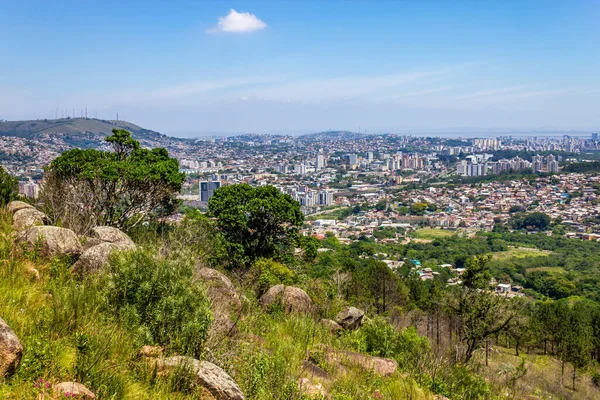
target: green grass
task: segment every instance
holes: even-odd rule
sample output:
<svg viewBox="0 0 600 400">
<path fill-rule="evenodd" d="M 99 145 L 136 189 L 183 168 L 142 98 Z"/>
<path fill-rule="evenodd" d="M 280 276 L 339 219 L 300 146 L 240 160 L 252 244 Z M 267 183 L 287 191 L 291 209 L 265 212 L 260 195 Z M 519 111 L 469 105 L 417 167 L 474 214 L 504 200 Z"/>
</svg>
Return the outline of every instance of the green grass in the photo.
<svg viewBox="0 0 600 400">
<path fill-rule="evenodd" d="M 501 252 L 493 253 L 493 259 L 498 260 L 504 260 L 512 258 L 522 258 L 529 257 L 546 256 L 550 254 L 550 251 L 542 250 L 534 248 L 518 247 L 510 247 L 509 250 Z"/>
<path fill-rule="evenodd" d="M 192 385 L 181 370 L 167 375 L 157 375 L 152 365 L 136 356 L 141 344 L 154 344 L 147 338 L 148 330 L 142 327 L 145 320 L 136 325 L 133 309 L 125 307 L 114 312 L 106 295 L 107 287 L 117 284 L 107 277 L 83 280 L 76 279 L 70 272 L 71 261 L 67 259 L 46 260 L 34 252 L 24 254 L 13 251 L 10 217 L 0 211 L 0 315 L 16 333 L 24 347 L 22 362 L 15 374 L 0 384 L 0 399 L 39 399 L 42 392 L 33 385 L 41 379 L 54 384 L 65 381 L 81 382 L 101 399 L 207 399 L 203 390 Z M 233 377 L 249 400 L 309 399 L 298 391 L 298 379 L 307 376 L 303 364 L 312 349 L 323 345 L 346 348 L 345 341 L 323 328 L 314 317 L 264 312 L 247 289 L 248 296 L 243 317 L 239 322 L 239 335 L 209 345 L 202 357 L 219 365 Z M 344 366 L 343 372 L 321 381 L 333 400 L 372 399 L 375 392 L 380 393 L 383 399 L 411 398 L 417 400 L 431 399 L 432 395 L 399 372 L 388 378 L 379 377 L 353 366 Z M 140 252 L 161 261 L 162 253 L 156 249 L 141 249 Z M 29 279 L 27 271 L 36 267 L 40 280 Z"/>
<path fill-rule="evenodd" d="M 420 239 L 432 239 L 443 238 L 453 236 L 456 232 L 452 231 L 439 229 L 435 228 L 422 228 L 410 233 L 412 237 Z"/>
<path fill-rule="evenodd" d="M 336 207 L 336 208 L 329 210 L 326 212 L 314 215 L 310 215 L 305 218 L 306 221 L 313 221 L 321 219 L 325 219 L 342 220 L 342 212 L 348 208 L 346 207 Z"/>
</svg>

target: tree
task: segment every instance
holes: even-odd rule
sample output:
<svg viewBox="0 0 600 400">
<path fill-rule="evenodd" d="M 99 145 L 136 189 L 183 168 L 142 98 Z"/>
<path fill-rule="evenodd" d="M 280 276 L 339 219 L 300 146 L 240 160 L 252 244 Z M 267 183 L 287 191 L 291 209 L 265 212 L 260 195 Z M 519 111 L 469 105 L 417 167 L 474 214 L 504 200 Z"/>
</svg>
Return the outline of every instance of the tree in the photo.
<svg viewBox="0 0 600 400">
<path fill-rule="evenodd" d="M 515 314 L 514 308 L 508 299 L 493 294 L 488 285 L 490 274 L 487 264 L 489 257 L 483 256 L 477 256 L 467 261 L 467 268 L 463 276 L 463 290 L 458 293 L 454 299 L 450 299 L 450 306 L 457 320 L 458 334 L 461 345 L 460 352 L 457 356 L 460 361 L 466 364 L 470 361 L 476 349 L 480 347 L 490 336 L 496 335 L 507 330 Z"/>
<path fill-rule="evenodd" d="M 294 200 L 287 194 L 283 194 L 276 188 L 272 186 L 265 186 L 254 188 L 246 184 L 237 184 L 218 188 L 209 202 L 209 214 L 217 219 L 217 228 L 221 234 L 222 258 L 227 259 L 231 267 L 246 267 L 252 264 L 258 258 L 278 257 L 286 247 L 290 247 L 298 242 L 298 229 L 301 225 L 304 217 L 300 210 L 299 203 Z"/>
<path fill-rule="evenodd" d="M 176 159 L 170 158 L 165 148 L 142 149 L 137 141 L 132 138 L 129 132 L 119 129 L 113 129 L 113 134 L 105 139 L 112 147 L 113 151 L 101 151 L 93 149 L 72 149 L 53 160 L 46 170 L 42 194 L 42 198 L 49 210 L 51 217 L 79 233 L 84 233 L 93 226 L 100 225 L 113 226 L 122 229 L 131 229 L 143 222 L 155 220 L 160 217 L 170 215 L 179 204 L 176 195 L 180 191 L 186 176 L 179 172 L 179 165 Z"/>
<path fill-rule="evenodd" d="M 427 203 L 418 202 L 413 204 L 412 204 L 410 208 L 410 214 L 412 215 L 416 215 L 420 216 L 424 215 L 424 214 L 427 209 L 428 205 Z"/>
<path fill-rule="evenodd" d="M 16 199 L 18 196 L 18 180 L 14 177 L 9 174 L 4 168 L 0 167 L 0 206 L 4 207 L 11 201 Z"/>
<path fill-rule="evenodd" d="M 545 230 L 547 229 L 552 219 L 546 214 L 541 212 L 534 212 L 521 217 L 515 217 L 513 224 L 514 228 L 517 229 Z"/>
<path fill-rule="evenodd" d="M 313 236 L 300 236 L 299 241 L 299 245 L 304 251 L 304 256 L 307 260 L 311 260 L 315 259 L 318 254 L 318 249 L 320 248 L 321 244 L 320 240 Z"/>
<path fill-rule="evenodd" d="M 582 301 L 577 301 L 570 307 L 569 318 L 563 322 L 565 327 L 563 336 L 564 346 L 564 359 L 572 364 L 573 368 L 572 375 L 572 384 L 573 390 L 575 390 L 576 376 L 577 370 L 581 370 L 587 366 L 591 360 L 591 354 L 593 347 L 593 331 L 591 317 L 592 310 L 589 303 Z"/>
</svg>

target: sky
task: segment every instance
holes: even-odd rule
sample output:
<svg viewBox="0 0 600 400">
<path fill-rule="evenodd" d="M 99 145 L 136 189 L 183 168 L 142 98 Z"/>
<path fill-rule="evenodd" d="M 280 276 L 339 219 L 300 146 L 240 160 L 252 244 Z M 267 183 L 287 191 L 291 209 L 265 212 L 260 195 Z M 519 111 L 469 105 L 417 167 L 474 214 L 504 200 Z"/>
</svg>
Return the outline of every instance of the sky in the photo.
<svg viewBox="0 0 600 400">
<path fill-rule="evenodd" d="M 92 1 L 0 0 L 0 119 L 14 120 L 52 118 L 66 114 L 79 116 L 87 104 L 88 116 L 110 119 L 120 118 L 169 135 L 187 137 L 248 132 L 261 133 L 302 133 L 329 130 L 406 133 L 481 130 L 600 130 L 600 0 L 408 1 L 392 0 L 264 1 Z"/>
</svg>

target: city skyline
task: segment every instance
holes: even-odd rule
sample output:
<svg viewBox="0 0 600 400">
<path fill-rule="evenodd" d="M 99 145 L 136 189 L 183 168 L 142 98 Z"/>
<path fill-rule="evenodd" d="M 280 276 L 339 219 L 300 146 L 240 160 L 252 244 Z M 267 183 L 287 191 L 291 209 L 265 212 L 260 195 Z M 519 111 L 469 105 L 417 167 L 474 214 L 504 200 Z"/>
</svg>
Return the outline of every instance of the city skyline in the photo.
<svg viewBox="0 0 600 400">
<path fill-rule="evenodd" d="M 120 118 L 172 136 L 196 136 L 247 132 L 266 133 L 305 133 L 332 130 L 446 133 L 459 128 L 499 132 L 542 130 L 599 131 L 595 110 L 600 106 L 600 59 L 597 41 L 600 4 L 592 2 L 544 2 L 543 8 L 534 3 L 510 2 L 478 4 L 467 2 L 371 3 L 305 2 L 301 4 L 269 2 L 191 3 L 132 2 L 124 5 L 110 2 L 95 5 L 66 1 L 59 4 L 33 1 L 0 5 L 4 19 L 0 27 L 0 43 L 4 50 L 0 59 L 0 119 L 54 118 L 59 108 L 78 115 L 86 105 L 91 116 L 108 119 Z"/>
</svg>

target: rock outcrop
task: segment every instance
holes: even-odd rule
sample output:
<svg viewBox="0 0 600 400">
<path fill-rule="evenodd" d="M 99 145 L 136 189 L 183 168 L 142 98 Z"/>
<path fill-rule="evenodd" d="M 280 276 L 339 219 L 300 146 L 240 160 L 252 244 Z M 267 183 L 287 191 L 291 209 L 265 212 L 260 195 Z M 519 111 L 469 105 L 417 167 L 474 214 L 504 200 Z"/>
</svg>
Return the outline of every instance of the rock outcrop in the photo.
<svg viewBox="0 0 600 400">
<path fill-rule="evenodd" d="M 14 212 L 27 208 L 36 209 L 31 205 L 22 201 L 12 201 L 8 203 L 6 207 L 9 212 Z"/>
<path fill-rule="evenodd" d="M 0 319 L 0 378 L 11 375 L 17 368 L 21 360 L 23 348 L 18 338 L 14 332 L 1 317 Z"/>
<path fill-rule="evenodd" d="M 30 208 L 23 208 L 18 210 L 14 212 L 13 217 L 13 225 L 14 229 L 19 231 L 27 229 L 33 226 L 40 225 L 49 225 L 50 221 L 48 217 L 42 212 L 32 207 Z"/>
<path fill-rule="evenodd" d="M 272 287 L 261 297 L 259 301 L 263 308 L 267 308 L 275 304 L 281 304 L 281 305 L 287 313 L 296 312 L 300 313 L 311 314 L 315 308 L 312 300 L 304 290 L 290 286 L 285 286 L 280 284 Z"/>
<path fill-rule="evenodd" d="M 164 348 L 160 346 L 156 346 L 144 345 L 138 352 L 138 357 L 141 358 L 155 358 L 162 357 L 164 350 Z"/>
<path fill-rule="evenodd" d="M 95 394 L 85 387 L 83 384 L 75 382 L 63 382 L 57 384 L 53 386 L 53 391 L 56 398 L 75 398 L 81 400 L 95 400 L 96 398 Z"/>
<path fill-rule="evenodd" d="M 108 226 L 97 226 L 92 228 L 89 236 L 90 238 L 99 240 L 102 242 L 115 243 L 119 243 L 124 245 L 130 248 L 135 248 L 135 244 L 131 238 L 126 234 L 117 228 L 112 227 Z"/>
<path fill-rule="evenodd" d="M 212 305 L 213 317 L 213 321 L 210 328 L 209 335 L 210 338 L 216 338 L 236 333 L 236 326 L 233 321 L 237 319 L 242 307 L 242 303 L 240 297 L 230 279 L 219 271 L 209 268 L 204 267 L 198 269 L 195 275 L 196 279 L 203 282 L 207 288 L 207 293 Z"/>
<path fill-rule="evenodd" d="M 354 307 L 345 307 L 336 317 L 336 322 L 345 329 L 350 330 L 355 330 L 361 327 L 363 323 L 363 319 L 365 314 L 364 311 Z"/>
<path fill-rule="evenodd" d="M 338 333 L 343 330 L 343 327 L 336 322 L 330 319 L 321 319 L 320 322 L 321 325 L 327 328 L 330 332 L 334 333 Z"/>
<path fill-rule="evenodd" d="M 62 256 L 67 255 L 77 259 L 83 251 L 82 246 L 76 234 L 69 229 L 52 226 L 33 226 L 26 230 L 18 233 L 15 243 L 28 249 L 39 249 L 46 257 Z"/>
<path fill-rule="evenodd" d="M 108 264 L 111 255 L 117 251 L 130 251 L 135 250 L 135 245 L 132 247 L 124 243 L 114 243 L 104 242 L 89 248 L 83 252 L 76 263 L 72 267 L 72 272 L 79 275 L 90 274 L 98 272 L 105 268 Z"/>
<path fill-rule="evenodd" d="M 189 357 L 181 356 L 170 357 L 158 360 L 158 366 L 160 370 L 179 368 L 186 368 L 190 370 L 196 379 L 196 383 L 205 388 L 218 400 L 246 400 L 237 383 L 221 368 L 207 361 L 200 361 Z"/>
<path fill-rule="evenodd" d="M 137 247 L 131 238 L 117 228 L 105 226 L 99 226 L 92 228 L 89 237 L 85 238 L 84 250 L 78 261 L 72 266 L 72 271 L 79 275 L 90 274 L 98 272 L 105 268 L 108 264 L 110 257 L 114 252 L 121 251 L 134 251 Z"/>
<path fill-rule="evenodd" d="M 350 364 L 355 365 L 365 370 L 372 371 L 377 374 L 386 377 L 394 374 L 398 368 L 398 363 L 394 360 L 386 358 L 376 357 L 348 351 L 336 350 L 328 348 L 325 353 L 327 362 L 334 365 L 339 364 Z"/>
<path fill-rule="evenodd" d="M 302 377 L 298 381 L 298 388 L 300 392 L 304 394 L 310 398 L 328 398 L 328 394 L 324 387 L 322 383 L 313 381 L 310 378 Z"/>
</svg>

